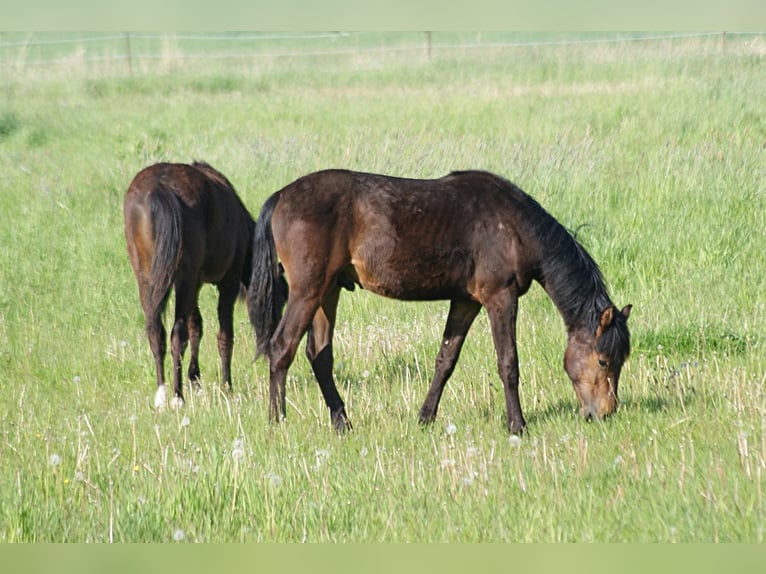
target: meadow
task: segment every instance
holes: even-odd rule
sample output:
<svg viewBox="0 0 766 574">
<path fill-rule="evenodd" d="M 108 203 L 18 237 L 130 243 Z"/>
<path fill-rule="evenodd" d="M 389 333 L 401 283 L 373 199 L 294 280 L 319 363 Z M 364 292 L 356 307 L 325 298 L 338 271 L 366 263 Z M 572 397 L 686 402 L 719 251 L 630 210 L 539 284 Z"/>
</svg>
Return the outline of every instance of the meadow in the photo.
<svg viewBox="0 0 766 574">
<path fill-rule="evenodd" d="M 766 462 L 766 43 L 764 36 L 695 37 L 628 42 L 530 42 L 528 35 L 435 35 L 430 53 L 419 34 L 355 34 L 297 53 L 287 40 L 276 40 L 259 53 L 227 58 L 181 58 L 187 48 L 169 38 L 153 59 L 86 59 L 93 46 L 8 47 L 0 53 L 0 468 L 0 541 L 5 542 L 528 542 L 762 542 L 766 531 L 763 478 Z M 180 411 L 154 412 L 154 369 L 123 234 L 122 199 L 132 176 L 151 162 L 205 160 L 227 175 L 254 216 L 271 193 L 307 172 L 336 166 L 409 177 L 437 177 L 457 169 L 489 169 L 517 183 L 574 233 L 599 263 L 616 305 L 631 304 L 632 353 L 621 375 L 619 412 L 603 423 L 585 423 L 561 363 L 567 336 L 557 310 L 537 285 L 521 300 L 518 330 L 522 404 L 529 426 L 521 441 L 506 434 L 503 396 L 486 316 L 478 316 L 432 426 L 420 428 L 416 414 L 427 389 L 449 304 L 401 303 L 359 291 L 342 294 L 335 342 L 336 379 L 355 430 L 338 437 L 301 349 L 289 376 L 287 422 L 276 427 L 267 423 L 268 365 L 253 361 L 254 342 L 244 305 L 237 305 L 233 394 L 224 393 L 217 378 L 215 289 L 203 287 L 202 387 Z M 153 48 L 132 39 L 134 55 Z"/>
</svg>

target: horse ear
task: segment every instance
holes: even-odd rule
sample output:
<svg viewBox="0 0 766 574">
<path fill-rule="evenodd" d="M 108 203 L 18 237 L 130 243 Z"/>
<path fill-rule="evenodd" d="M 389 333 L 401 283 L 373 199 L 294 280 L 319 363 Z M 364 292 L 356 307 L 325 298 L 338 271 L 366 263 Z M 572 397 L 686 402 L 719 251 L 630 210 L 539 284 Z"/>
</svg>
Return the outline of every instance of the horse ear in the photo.
<svg viewBox="0 0 766 574">
<path fill-rule="evenodd" d="M 596 332 L 596 337 L 600 337 L 606 328 L 610 326 L 614 318 L 614 314 L 615 308 L 613 305 L 610 305 L 602 312 Z"/>
<path fill-rule="evenodd" d="M 629 319 L 630 313 L 632 309 L 632 304 L 629 304 L 624 307 L 623 308 L 621 312 L 625 319 Z"/>
</svg>

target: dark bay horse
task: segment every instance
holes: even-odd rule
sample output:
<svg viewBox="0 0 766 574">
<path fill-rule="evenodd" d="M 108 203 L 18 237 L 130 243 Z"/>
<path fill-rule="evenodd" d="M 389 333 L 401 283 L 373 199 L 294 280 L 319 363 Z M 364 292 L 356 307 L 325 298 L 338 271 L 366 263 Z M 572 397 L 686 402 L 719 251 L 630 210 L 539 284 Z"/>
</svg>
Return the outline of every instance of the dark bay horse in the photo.
<svg viewBox="0 0 766 574">
<path fill-rule="evenodd" d="M 233 346 L 233 307 L 243 284 L 246 288 L 250 281 L 254 221 L 226 177 L 205 163 L 195 162 L 190 165 L 161 163 L 147 167 L 137 174 L 128 188 L 124 203 L 125 234 L 130 261 L 136 277 L 145 318 L 147 335 L 156 364 L 157 384 L 154 407 L 163 408 L 167 401 L 164 373 L 164 359 L 166 352 L 166 332 L 162 319 L 171 288 L 175 288 L 175 311 L 171 339 L 174 393 L 171 406 L 183 405 L 181 362 L 187 343 L 192 343 L 188 377 L 191 382 L 199 381 L 198 351 L 202 332 L 202 319 L 198 306 L 198 293 L 203 283 L 216 284 L 219 293 L 218 312 L 219 326 L 218 343 L 223 381 L 231 388 L 231 361 Z"/>
<path fill-rule="evenodd" d="M 264 204 L 257 223 L 253 249 L 253 271 L 249 292 L 249 315 L 256 334 L 257 353 L 266 355 L 270 364 L 270 418 L 277 421 L 285 416 L 285 379 L 303 334 L 308 332 L 306 352 L 337 430 L 351 427 L 334 381 L 332 340 L 340 288 L 353 289 L 355 285 L 387 297 L 403 300 L 450 300 L 450 307 L 432 382 L 418 417 L 423 424 L 434 420 L 445 384 L 453 371 L 468 330 L 482 307 L 487 311 L 505 395 L 508 430 L 520 434 L 526 425 L 519 399 L 519 371 L 516 340 L 517 302 L 534 280 L 541 284 L 561 313 L 569 335 L 564 364 L 586 418 L 601 418 L 616 411 L 619 375 L 630 350 L 627 320 L 632 306 L 618 310 L 610 300 L 597 264 L 573 236 L 534 200 L 510 182 L 490 173 L 476 171 L 456 172 L 437 180 L 417 180 L 329 169 L 306 175 L 273 194 Z M 281 285 L 282 264 L 290 295 Z"/>
</svg>

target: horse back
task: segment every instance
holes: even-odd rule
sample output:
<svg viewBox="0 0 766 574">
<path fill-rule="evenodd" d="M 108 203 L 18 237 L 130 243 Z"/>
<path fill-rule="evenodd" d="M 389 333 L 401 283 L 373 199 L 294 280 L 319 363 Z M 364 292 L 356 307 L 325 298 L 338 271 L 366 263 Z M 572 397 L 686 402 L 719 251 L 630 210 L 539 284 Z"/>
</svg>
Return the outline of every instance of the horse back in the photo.
<svg viewBox="0 0 766 574">
<path fill-rule="evenodd" d="M 321 279 L 327 284 L 336 276 L 340 282 L 353 281 L 372 291 L 392 298 L 422 300 L 428 299 L 479 298 L 478 291 L 487 282 L 500 285 L 519 279 L 525 290 L 529 283 L 530 256 L 522 250 L 524 227 L 521 219 L 526 195 L 495 176 L 481 172 L 456 173 L 435 180 L 418 180 L 339 170 L 329 170 L 308 175 L 284 188 L 272 221 L 277 248 L 286 263 L 286 274 L 312 276 L 322 269 L 332 276 Z"/>
</svg>

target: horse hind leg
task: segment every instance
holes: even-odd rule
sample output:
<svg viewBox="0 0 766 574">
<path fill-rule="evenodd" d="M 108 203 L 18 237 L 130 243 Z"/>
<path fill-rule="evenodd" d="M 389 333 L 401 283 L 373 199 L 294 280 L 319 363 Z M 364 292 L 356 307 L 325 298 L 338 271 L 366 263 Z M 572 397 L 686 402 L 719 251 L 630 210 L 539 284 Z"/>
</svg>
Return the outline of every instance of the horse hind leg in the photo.
<svg viewBox="0 0 766 574">
<path fill-rule="evenodd" d="M 190 358 L 188 370 L 188 381 L 197 389 L 200 385 L 201 374 L 199 366 L 199 350 L 201 339 L 203 335 L 203 320 L 198 305 L 195 305 L 187 321 L 187 326 L 189 337 Z"/>
<path fill-rule="evenodd" d="M 481 304 L 471 301 L 452 300 L 450 304 L 450 308 L 443 336 L 442 343 L 435 364 L 435 370 L 431 385 L 419 413 L 419 420 L 421 424 L 430 424 L 435 420 L 440 400 L 446 384 L 454 369 L 467 333 L 481 308 Z"/>
<path fill-rule="evenodd" d="M 228 391 L 232 390 L 231 366 L 232 360 L 234 340 L 233 315 L 234 307 L 239 291 L 240 285 L 239 281 L 237 281 L 229 286 L 219 288 L 218 316 L 219 322 L 219 331 L 217 339 L 217 343 L 221 364 L 221 370 L 222 382 L 226 387 Z"/>
<path fill-rule="evenodd" d="M 272 422 L 279 422 L 286 417 L 286 404 L 285 389 L 287 372 L 293 361 L 301 338 L 307 331 L 320 304 L 320 299 L 319 295 L 304 296 L 298 289 L 293 289 L 289 295 L 285 311 L 270 341 L 268 355 L 270 372 L 269 379 L 269 417 Z"/>
<path fill-rule="evenodd" d="M 156 315 L 147 319 L 146 324 L 146 331 L 152 353 L 154 357 L 155 361 L 157 388 L 155 396 L 155 408 L 160 409 L 164 408 L 167 401 L 167 393 L 164 374 L 164 361 L 166 353 L 166 346 L 167 334 L 161 319 L 161 314 L 157 313 Z"/>
<path fill-rule="evenodd" d="M 332 425 L 339 432 L 351 430 L 352 426 L 346 412 L 344 403 L 338 391 L 333 376 L 334 361 L 332 343 L 337 306 L 339 298 L 340 289 L 336 286 L 325 298 L 321 306 L 316 312 L 307 336 L 306 353 L 320 387 L 324 400 L 330 411 Z"/>
<path fill-rule="evenodd" d="M 184 401 L 182 390 L 182 359 L 189 341 L 189 332 L 187 323 L 193 311 L 197 306 L 196 298 L 197 288 L 185 281 L 177 281 L 175 285 L 176 300 L 175 317 L 174 325 L 171 334 L 171 353 L 173 365 L 173 372 L 174 394 L 170 401 L 170 407 L 175 408 L 183 407 Z"/>
</svg>

